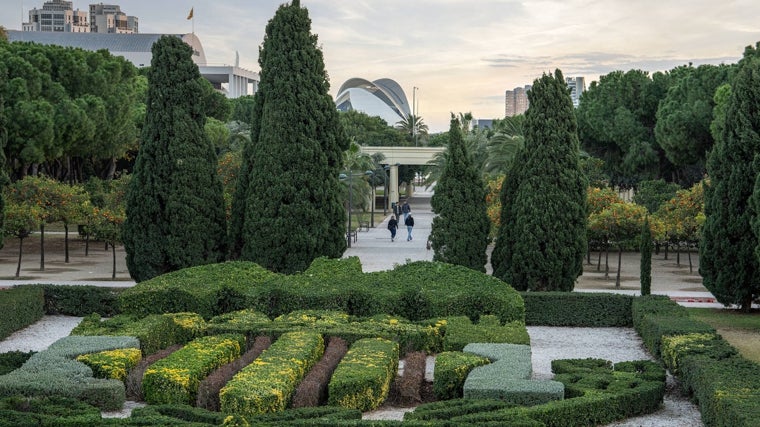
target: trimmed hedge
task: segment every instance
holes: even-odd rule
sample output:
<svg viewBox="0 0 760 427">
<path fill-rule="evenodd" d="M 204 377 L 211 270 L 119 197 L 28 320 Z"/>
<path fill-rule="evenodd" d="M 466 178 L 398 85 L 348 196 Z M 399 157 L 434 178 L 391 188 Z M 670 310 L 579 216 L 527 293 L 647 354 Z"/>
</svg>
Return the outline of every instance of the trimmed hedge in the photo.
<svg viewBox="0 0 760 427">
<path fill-rule="evenodd" d="M 0 313 L 4 313 L 0 318 L 0 340 L 5 339 L 14 332 L 24 328 L 40 320 L 44 315 L 44 293 L 41 288 L 32 286 L 17 286 L 12 288 L 0 290 Z"/>
<path fill-rule="evenodd" d="M 141 350 L 134 348 L 119 349 L 81 355 L 77 356 L 76 360 L 86 364 L 93 370 L 93 376 L 97 378 L 114 379 L 124 382 L 129 371 L 136 367 L 141 359 Z"/>
<path fill-rule="evenodd" d="M 52 397 L 16 397 L 0 399 L 0 427 L 36 426 L 65 427 L 96 427 L 102 425 L 101 412 L 98 408 L 73 398 L 50 396 Z"/>
<path fill-rule="evenodd" d="M 142 389 L 147 403 L 152 404 L 174 403 L 189 404 L 195 403 L 200 381 L 216 369 L 223 365 L 232 361 L 241 355 L 241 351 L 245 346 L 245 340 L 243 336 L 230 334 L 197 338 L 181 349 L 151 365 L 145 372 L 142 383 Z"/>
<path fill-rule="evenodd" d="M 632 302 L 636 297 L 625 295 L 608 293 L 560 292 L 520 292 L 525 304 L 525 321 L 526 325 L 588 327 L 630 327 L 633 323 L 631 315 Z"/>
<path fill-rule="evenodd" d="M 141 316 L 168 312 L 193 311 L 208 319 L 216 315 L 246 308 L 260 311 L 271 317 L 304 309 L 338 310 L 357 316 L 371 316 L 377 314 L 387 314 L 415 320 L 449 316 L 467 316 L 475 320 L 482 314 L 495 314 L 502 323 L 524 320 L 525 310 L 521 296 L 506 283 L 496 278 L 464 267 L 435 262 L 422 261 L 407 264 L 390 271 L 362 273 L 358 258 L 353 258 L 334 260 L 319 257 L 304 273 L 287 276 L 272 273 L 251 262 L 231 262 L 193 267 L 166 274 L 140 283 L 119 294 L 122 312 Z"/>
<path fill-rule="evenodd" d="M 450 399 L 461 398 L 463 394 L 463 386 L 466 379 L 472 369 L 490 363 L 490 359 L 470 353 L 447 351 L 436 355 L 435 364 L 433 386 L 433 392 L 438 400 L 446 400 Z"/>
<path fill-rule="evenodd" d="M 446 319 L 445 333 L 443 339 L 443 351 L 461 351 L 467 344 L 474 343 L 504 343 L 530 345 L 530 338 L 524 323 L 520 321 L 513 321 L 502 326 L 496 316 L 492 315 L 485 315 L 480 317 L 478 324 L 473 324 L 468 317 L 463 316 L 451 317 Z"/>
<path fill-rule="evenodd" d="M 6 375 L 0 377 L 0 396 L 7 397 L 16 395 L 31 396 L 57 396 L 77 398 L 105 410 L 121 409 L 125 400 L 125 389 L 122 381 L 93 378 L 92 370 L 84 364 L 73 359 L 79 355 L 123 348 L 139 348 L 138 340 L 132 337 L 81 337 L 69 336 L 56 341 L 47 349 L 35 354 L 20 368 Z"/>
<path fill-rule="evenodd" d="M 184 344 L 196 338 L 204 335 L 206 331 L 205 321 L 195 313 L 169 313 L 160 315 L 151 315 L 144 318 L 136 318 L 130 315 L 118 315 L 110 319 L 102 320 L 98 314 L 93 314 L 84 318 L 72 331 L 70 335 L 97 336 L 136 336 L 140 341 L 141 349 L 144 355 L 152 354 L 174 344 Z"/>
<path fill-rule="evenodd" d="M 399 349 L 397 343 L 379 338 L 374 339 L 368 338 L 355 342 L 341 361 L 335 371 L 328 385 L 328 405 L 332 405 L 357 409 L 364 411 L 375 409 L 386 399 L 392 382 L 398 372 Z"/>
<path fill-rule="evenodd" d="M 111 317 L 119 313 L 118 294 L 124 290 L 123 288 L 111 288 L 86 285 L 82 286 L 58 285 L 34 285 L 41 286 L 44 291 L 45 304 L 44 308 L 46 314 L 82 317 L 97 313 L 107 317 Z"/>
<path fill-rule="evenodd" d="M 305 332 L 290 332 L 283 335 L 257 358 L 254 362 L 243 369 L 220 391 L 221 412 L 246 416 L 282 411 L 288 405 L 295 388 L 312 366 L 319 361 L 324 351 L 324 340 L 320 334 Z"/>
<path fill-rule="evenodd" d="M 28 352 L 14 351 L 4 353 L 0 353 L 0 375 L 4 375 L 13 371 L 19 368 L 36 352 L 32 351 Z"/>
</svg>

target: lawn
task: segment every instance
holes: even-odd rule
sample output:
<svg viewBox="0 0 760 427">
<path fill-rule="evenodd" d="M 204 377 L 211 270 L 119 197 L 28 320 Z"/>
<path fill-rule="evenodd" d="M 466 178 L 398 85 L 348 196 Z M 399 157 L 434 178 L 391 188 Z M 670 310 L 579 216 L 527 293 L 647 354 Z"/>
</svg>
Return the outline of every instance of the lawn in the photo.
<svg viewBox="0 0 760 427">
<path fill-rule="evenodd" d="M 691 317 L 709 324 L 717 330 L 723 338 L 733 346 L 747 359 L 760 363 L 760 311 L 754 311 L 751 313 L 743 313 L 738 311 L 714 308 L 688 308 Z"/>
</svg>

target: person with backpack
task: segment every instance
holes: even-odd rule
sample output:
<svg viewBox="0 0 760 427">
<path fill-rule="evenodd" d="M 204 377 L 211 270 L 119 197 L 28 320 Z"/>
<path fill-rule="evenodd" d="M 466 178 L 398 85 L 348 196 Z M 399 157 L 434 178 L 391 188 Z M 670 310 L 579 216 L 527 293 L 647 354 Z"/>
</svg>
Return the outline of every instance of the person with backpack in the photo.
<svg viewBox="0 0 760 427">
<path fill-rule="evenodd" d="M 412 231 L 414 224 L 414 220 L 410 212 L 409 214 L 405 220 L 405 224 L 407 227 L 408 234 L 407 241 L 409 241 L 413 240 L 412 235 Z"/>
<path fill-rule="evenodd" d="M 396 217 L 392 215 L 391 218 L 388 223 L 387 227 L 390 231 L 391 235 L 391 241 L 393 242 L 395 239 L 396 234 L 398 226 L 398 222 L 396 219 Z"/>
<path fill-rule="evenodd" d="M 411 211 L 411 207 L 408 203 L 408 199 L 407 201 L 406 198 L 402 206 L 401 207 L 401 212 L 403 213 L 404 217 L 404 221 L 406 222 L 407 217 L 410 215 Z"/>
</svg>

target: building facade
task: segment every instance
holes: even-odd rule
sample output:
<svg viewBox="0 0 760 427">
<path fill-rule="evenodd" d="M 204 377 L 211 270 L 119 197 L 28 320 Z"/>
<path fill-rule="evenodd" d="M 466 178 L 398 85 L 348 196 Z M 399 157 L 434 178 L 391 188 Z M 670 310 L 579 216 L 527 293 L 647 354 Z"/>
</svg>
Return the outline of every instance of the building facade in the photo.
<svg viewBox="0 0 760 427">
<path fill-rule="evenodd" d="M 584 77 L 566 77 L 566 84 L 570 90 L 570 94 L 574 108 L 578 107 L 581 94 L 586 90 L 585 81 Z"/>
<path fill-rule="evenodd" d="M 505 94 L 505 116 L 510 117 L 523 114 L 527 111 L 529 104 L 527 93 L 531 88 L 531 85 L 526 85 L 523 87 L 517 87 L 512 90 L 507 90 Z"/>
<path fill-rule="evenodd" d="M 29 9 L 29 21 L 22 24 L 22 30 L 31 32 L 104 33 L 111 33 L 134 34 L 138 33 L 138 18 L 134 16 L 129 16 L 122 12 L 118 5 L 93 4 L 89 5 L 89 12 L 73 8 L 73 2 L 65 0 L 50 0 L 43 3 L 41 10 L 36 8 Z"/>
</svg>

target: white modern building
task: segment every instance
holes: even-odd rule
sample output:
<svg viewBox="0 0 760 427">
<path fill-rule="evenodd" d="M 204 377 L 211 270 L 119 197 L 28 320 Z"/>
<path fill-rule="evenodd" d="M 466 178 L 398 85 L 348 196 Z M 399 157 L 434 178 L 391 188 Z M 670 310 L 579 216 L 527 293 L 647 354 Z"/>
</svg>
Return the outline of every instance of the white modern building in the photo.
<svg viewBox="0 0 760 427">
<path fill-rule="evenodd" d="M 13 42 L 32 42 L 45 45 L 54 45 L 78 48 L 91 51 L 105 49 L 115 56 L 121 56 L 138 67 L 150 66 L 152 55 L 152 45 L 164 34 L 77 33 L 66 33 L 32 32 L 8 30 L 8 41 Z M 239 67 L 237 63 L 233 65 L 208 65 L 206 59 L 202 44 L 195 34 L 172 34 L 180 38 L 193 49 L 192 59 L 198 66 L 202 76 L 209 80 L 216 89 L 225 93 L 227 97 L 234 98 L 245 95 L 252 95 L 258 88 L 259 77 L 258 73 Z"/>
<path fill-rule="evenodd" d="M 404 120 L 411 112 L 407 98 L 401 86 L 393 80 L 387 78 L 371 81 L 360 78 L 353 78 L 346 81 L 339 89 L 335 102 L 338 110 L 343 111 L 355 110 L 371 116 L 378 116 L 385 120 L 389 126 L 393 126 L 400 121 Z"/>
<path fill-rule="evenodd" d="M 573 106 L 577 108 L 579 104 L 579 100 L 582 93 L 586 90 L 585 81 L 585 77 L 566 77 L 566 83 L 570 91 L 570 95 L 572 100 Z"/>
</svg>

